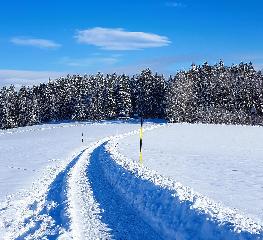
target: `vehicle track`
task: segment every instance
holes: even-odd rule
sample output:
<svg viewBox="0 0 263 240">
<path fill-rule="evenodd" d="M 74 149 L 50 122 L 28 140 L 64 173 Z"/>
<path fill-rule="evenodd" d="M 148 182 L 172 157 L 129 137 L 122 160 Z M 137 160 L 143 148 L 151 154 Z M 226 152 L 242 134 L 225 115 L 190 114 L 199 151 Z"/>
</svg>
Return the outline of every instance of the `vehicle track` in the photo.
<svg viewBox="0 0 263 240">
<path fill-rule="evenodd" d="M 157 239 L 161 239 L 159 235 L 154 231 L 122 197 L 114 189 L 103 174 L 103 170 L 100 162 L 105 156 L 105 143 L 114 137 L 105 137 L 99 141 L 92 143 L 71 160 L 67 166 L 57 174 L 45 193 L 41 200 L 39 198 L 26 206 L 25 212 L 29 215 L 18 222 L 19 227 L 19 231 L 15 231 L 15 226 L 13 226 L 13 233 L 9 234 L 6 239 L 57 239 L 62 236 L 65 239 Z M 128 135 L 138 133 L 134 131 L 126 134 Z"/>
</svg>

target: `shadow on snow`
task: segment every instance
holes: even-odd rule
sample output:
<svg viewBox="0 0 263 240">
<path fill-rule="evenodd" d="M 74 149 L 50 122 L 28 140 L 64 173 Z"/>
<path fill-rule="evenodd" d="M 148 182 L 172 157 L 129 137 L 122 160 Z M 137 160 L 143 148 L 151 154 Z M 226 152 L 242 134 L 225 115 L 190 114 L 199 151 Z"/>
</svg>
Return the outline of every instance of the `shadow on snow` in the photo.
<svg viewBox="0 0 263 240">
<path fill-rule="evenodd" d="M 40 213 L 29 218 L 24 221 L 25 225 L 31 222 L 36 223 L 29 230 L 18 237 L 17 240 L 21 240 L 26 238 L 28 236 L 35 233 L 40 228 L 42 223 L 43 223 L 43 219 L 51 217 L 52 221 L 48 220 L 47 228 L 41 236 L 41 238 L 46 237 L 51 240 L 56 239 L 61 235 L 61 229 L 68 230 L 69 228 L 69 218 L 65 211 L 67 202 L 66 191 L 66 179 L 70 170 L 77 162 L 84 151 L 83 150 L 69 163 L 65 169 L 58 174 L 50 186 L 46 196 L 45 203 L 43 208 Z M 37 208 L 37 203 L 35 202 L 29 206 L 29 209 L 33 210 Z"/>
<path fill-rule="evenodd" d="M 112 234 L 113 239 L 155 239 L 161 239 L 161 237 L 145 222 L 140 217 L 134 210 L 116 191 L 105 178 L 102 167 L 100 164 L 100 157 L 103 146 L 103 145 L 94 150 L 91 156 L 90 164 L 87 170 L 87 177 L 89 178 L 95 199 L 100 205 L 102 211 L 101 216 L 101 220 L 111 229 L 110 233 Z"/>
</svg>

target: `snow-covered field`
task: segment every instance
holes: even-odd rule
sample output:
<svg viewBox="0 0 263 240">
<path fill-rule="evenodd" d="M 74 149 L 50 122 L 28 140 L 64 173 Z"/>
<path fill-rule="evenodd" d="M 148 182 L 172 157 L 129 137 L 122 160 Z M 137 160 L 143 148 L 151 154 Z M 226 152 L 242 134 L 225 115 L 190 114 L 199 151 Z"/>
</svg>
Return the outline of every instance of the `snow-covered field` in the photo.
<svg viewBox="0 0 263 240">
<path fill-rule="evenodd" d="M 144 133 L 143 147 L 144 165 L 151 169 L 156 170 L 159 174 L 170 177 L 186 186 L 190 186 L 195 190 L 229 207 L 238 209 L 246 215 L 263 224 L 263 128 L 255 126 L 234 126 L 195 124 L 173 124 L 167 127 Z M 122 139 L 119 143 L 119 149 L 121 153 L 133 160 L 138 160 L 137 146 L 138 136 L 130 136 L 132 137 Z"/>
<path fill-rule="evenodd" d="M 260 159 L 263 149 L 260 145 L 263 133 L 260 127 L 241 127 L 190 125 L 171 125 L 149 122 L 145 124 L 144 142 L 143 149 L 145 166 L 141 167 L 138 163 L 138 132 L 139 124 L 133 121 L 125 123 L 117 122 L 87 123 L 74 123 L 48 124 L 10 130 L 0 131 L 0 239 L 178 239 L 263 239 L 262 220 L 262 160 Z M 80 141 L 83 132 L 84 143 Z"/>
<path fill-rule="evenodd" d="M 14 193 L 22 188 L 30 187 L 33 181 L 37 180 L 45 167 L 59 165 L 63 162 L 67 163 L 75 153 L 77 153 L 86 146 L 95 141 L 97 141 L 104 137 L 123 133 L 139 127 L 133 124 L 120 124 L 117 122 L 107 122 L 100 124 L 94 124 L 86 122 L 88 123 L 72 123 L 50 124 L 40 125 L 9 130 L 0 130 L 0 202 L 8 194 Z M 84 143 L 82 144 L 82 132 Z"/>
</svg>

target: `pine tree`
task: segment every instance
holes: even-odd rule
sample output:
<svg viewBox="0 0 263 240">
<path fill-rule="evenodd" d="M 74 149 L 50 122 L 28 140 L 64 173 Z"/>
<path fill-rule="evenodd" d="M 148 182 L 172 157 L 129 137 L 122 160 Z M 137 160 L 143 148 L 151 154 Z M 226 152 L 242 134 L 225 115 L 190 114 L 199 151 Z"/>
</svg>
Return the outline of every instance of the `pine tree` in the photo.
<svg viewBox="0 0 263 240">
<path fill-rule="evenodd" d="M 2 114 L 2 122 L 1 124 L 3 129 L 10 128 L 14 128 L 18 126 L 18 120 L 17 115 L 18 117 L 17 100 L 17 94 L 13 85 L 12 84 L 9 88 L 5 88 L 5 86 L 2 90 Z"/>
<path fill-rule="evenodd" d="M 73 120 L 93 120 L 112 119 L 122 116 L 131 116 L 139 113 L 146 118 L 161 118 L 165 117 L 172 122 L 192 122 L 238 124 L 262 124 L 263 106 L 263 75 L 261 71 L 256 71 L 251 63 L 241 63 L 227 68 L 221 60 L 218 64 L 210 65 L 206 62 L 200 66 L 193 65 L 189 71 L 181 71 L 167 80 L 161 75 L 152 73 L 150 69 L 143 70 L 140 74 L 129 77 L 125 75 L 110 74 L 104 75 L 100 73 L 89 76 L 71 75 L 30 88 L 23 86 L 17 92 L 14 86 L 5 87 L 0 90 L 0 128 L 3 129 L 36 124 L 50 121 Z"/>
<path fill-rule="evenodd" d="M 120 76 L 116 78 L 116 80 L 114 88 L 114 92 L 116 104 L 116 110 L 117 116 L 123 116 L 127 117 L 131 115 L 132 109 L 131 98 L 131 94 L 129 86 L 129 77 L 123 74 L 123 75 Z"/>
<path fill-rule="evenodd" d="M 114 90 L 114 86 L 116 81 L 117 75 L 115 74 L 108 74 L 105 76 L 104 83 L 102 93 L 102 117 L 105 119 L 112 119 L 116 118 L 117 114 L 116 98 L 115 97 Z"/>
</svg>

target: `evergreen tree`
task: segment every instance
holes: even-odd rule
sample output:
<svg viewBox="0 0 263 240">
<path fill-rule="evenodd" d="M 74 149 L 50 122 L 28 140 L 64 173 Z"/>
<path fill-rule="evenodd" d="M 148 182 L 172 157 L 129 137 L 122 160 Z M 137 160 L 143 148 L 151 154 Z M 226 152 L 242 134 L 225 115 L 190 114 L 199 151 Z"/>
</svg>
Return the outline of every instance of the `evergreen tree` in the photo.
<svg viewBox="0 0 263 240">
<path fill-rule="evenodd" d="M 210 65 L 206 62 L 200 66 L 193 65 L 189 71 L 181 71 L 167 80 L 161 75 L 152 73 L 150 69 L 145 69 L 139 74 L 131 77 L 124 75 L 110 74 L 104 75 L 100 73 L 88 76 L 71 75 L 30 88 L 23 86 L 17 92 L 14 86 L 5 87 L 0 90 L 0 128 L 3 129 L 36 124 L 50 121 L 73 120 L 93 120 L 112 119 L 122 116 L 132 116 L 137 113 L 145 118 L 166 118 L 172 122 L 192 122 L 238 124 L 262 124 L 263 106 L 263 75 L 261 71 L 256 71 L 251 63 L 242 63 L 229 67 L 225 66 L 222 60 L 218 64 Z"/>
<path fill-rule="evenodd" d="M 131 112 L 132 112 L 131 95 L 129 84 L 129 77 L 123 74 L 123 75 L 120 76 L 116 78 L 116 82 L 114 88 L 115 98 L 116 106 L 116 110 L 117 116 L 130 116 Z"/>
<path fill-rule="evenodd" d="M 2 117 L 2 121 L 1 125 L 3 129 L 10 128 L 14 128 L 18 126 L 18 120 L 17 98 L 17 94 L 13 85 L 12 84 L 9 88 L 5 88 L 5 86 L 2 90 L 2 94 L 1 98 L 2 102 Z"/>
</svg>

